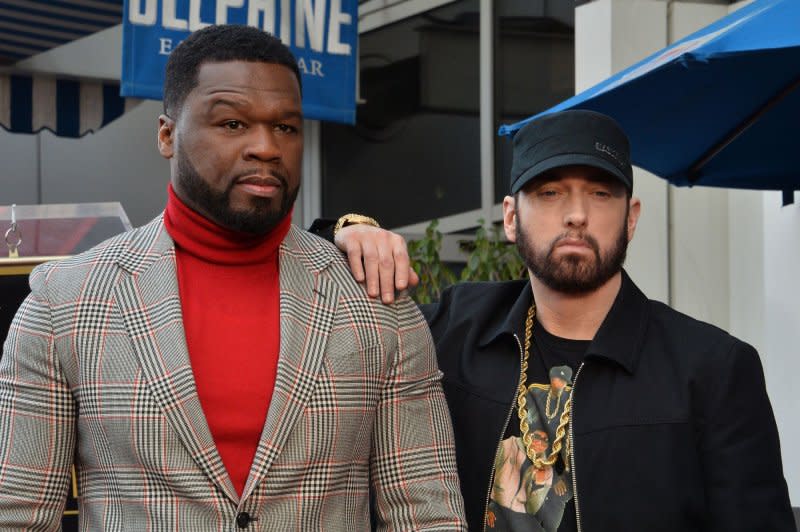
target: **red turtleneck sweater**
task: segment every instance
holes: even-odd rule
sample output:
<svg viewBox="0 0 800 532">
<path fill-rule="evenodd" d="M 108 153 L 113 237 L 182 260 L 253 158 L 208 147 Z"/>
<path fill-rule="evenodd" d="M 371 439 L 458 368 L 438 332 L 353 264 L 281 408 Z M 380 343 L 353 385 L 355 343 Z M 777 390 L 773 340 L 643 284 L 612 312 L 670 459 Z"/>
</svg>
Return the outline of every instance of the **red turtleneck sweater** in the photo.
<svg viewBox="0 0 800 532">
<path fill-rule="evenodd" d="M 221 227 L 187 207 L 169 186 L 167 206 L 164 217 L 165 227 L 175 243 L 179 287 L 187 345 L 200 402 L 219 453 L 236 490 L 242 494 L 263 428 L 274 387 L 280 345 L 278 248 L 289 229 L 291 214 L 267 235 L 254 235 L 234 232 Z"/>
</svg>

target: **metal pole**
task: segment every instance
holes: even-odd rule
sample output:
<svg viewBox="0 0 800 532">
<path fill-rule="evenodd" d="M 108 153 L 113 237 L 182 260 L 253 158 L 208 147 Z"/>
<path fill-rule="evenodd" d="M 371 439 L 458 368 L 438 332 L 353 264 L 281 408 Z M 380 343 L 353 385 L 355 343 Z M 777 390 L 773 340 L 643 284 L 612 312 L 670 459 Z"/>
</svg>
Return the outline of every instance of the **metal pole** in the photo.
<svg viewBox="0 0 800 532">
<path fill-rule="evenodd" d="M 718 142 L 699 158 L 696 162 L 692 164 L 688 172 L 688 178 L 690 183 L 695 183 L 700 177 L 700 172 L 705 166 L 709 162 L 748 129 L 766 113 L 797 89 L 800 85 L 800 77 L 769 99 L 765 104 L 760 107 L 746 119 L 730 131 Z"/>
<path fill-rule="evenodd" d="M 480 107 L 481 205 L 482 216 L 487 223 L 491 221 L 491 213 L 494 202 L 494 184 L 495 162 L 494 144 L 495 138 L 494 109 L 494 67 L 493 54 L 494 26 L 493 21 L 494 17 L 492 0 L 480 0 L 480 24 L 479 35 L 480 95 L 479 99 Z"/>
<path fill-rule="evenodd" d="M 672 306 L 675 300 L 675 284 L 674 280 L 675 274 L 674 256 L 675 242 L 673 217 L 674 203 L 674 186 L 667 180 L 666 201 L 667 243 L 667 305 Z M 666 34 L 667 46 L 671 45 L 673 40 L 673 6 L 674 0 L 668 0 L 666 7 Z"/>
<path fill-rule="evenodd" d="M 42 166 L 41 132 L 36 134 L 36 155 L 37 153 L 36 162 L 36 204 L 42 204 L 43 200 Z"/>
</svg>

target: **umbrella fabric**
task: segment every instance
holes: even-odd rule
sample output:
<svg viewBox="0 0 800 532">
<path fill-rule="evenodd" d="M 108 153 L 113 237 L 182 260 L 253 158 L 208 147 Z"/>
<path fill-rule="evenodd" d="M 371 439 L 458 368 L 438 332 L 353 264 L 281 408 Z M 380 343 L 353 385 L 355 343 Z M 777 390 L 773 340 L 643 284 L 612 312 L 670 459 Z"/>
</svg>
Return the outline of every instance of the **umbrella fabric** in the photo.
<svg viewBox="0 0 800 532">
<path fill-rule="evenodd" d="M 701 185 L 738 188 L 788 190 L 800 189 L 800 172 L 796 156 L 800 149 L 800 137 L 796 133 L 800 117 L 800 0 L 758 0 L 651 56 L 614 76 L 544 112 L 512 125 L 501 127 L 500 134 L 510 135 L 536 116 L 572 108 L 591 109 L 614 117 L 631 138 L 633 163 L 679 185 Z"/>
</svg>

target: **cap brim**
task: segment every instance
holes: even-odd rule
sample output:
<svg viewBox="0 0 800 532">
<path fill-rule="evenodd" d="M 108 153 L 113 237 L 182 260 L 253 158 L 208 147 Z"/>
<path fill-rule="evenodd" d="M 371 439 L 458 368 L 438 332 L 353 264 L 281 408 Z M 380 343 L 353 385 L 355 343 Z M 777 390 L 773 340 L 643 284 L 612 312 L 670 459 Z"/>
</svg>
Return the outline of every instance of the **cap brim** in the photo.
<svg viewBox="0 0 800 532">
<path fill-rule="evenodd" d="M 583 165 L 597 168 L 606 172 L 621 181 L 628 190 L 632 190 L 632 182 L 621 170 L 611 163 L 600 157 L 586 154 L 560 154 L 542 161 L 528 169 L 517 178 L 511 187 L 511 195 L 517 192 L 529 182 L 543 173 L 556 168 L 575 165 Z"/>
</svg>

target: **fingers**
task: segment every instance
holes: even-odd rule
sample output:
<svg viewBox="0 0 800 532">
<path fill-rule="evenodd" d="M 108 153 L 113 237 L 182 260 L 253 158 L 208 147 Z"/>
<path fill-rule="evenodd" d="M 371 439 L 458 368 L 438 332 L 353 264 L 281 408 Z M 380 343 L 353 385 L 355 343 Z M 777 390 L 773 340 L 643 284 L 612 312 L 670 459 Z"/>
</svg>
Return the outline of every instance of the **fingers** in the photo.
<svg viewBox="0 0 800 532">
<path fill-rule="evenodd" d="M 406 242 L 402 236 L 389 232 L 385 232 L 383 245 L 379 248 L 380 260 L 380 285 L 382 302 L 388 304 L 394 301 L 396 292 L 406 290 L 413 279 L 415 287 L 418 282 L 418 277 L 411 267 Z"/>
<path fill-rule="evenodd" d="M 410 275 L 413 271 L 410 266 L 410 261 L 405 243 L 402 237 L 398 235 L 393 235 L 396 236 L 392 244 L 392 248 L 394 267 L 394 287 L 399 291 L 407 289 L 409 285 L 409 279 Z"/>
<path fill-rule="evenodd" d="M 381 229 L 365 225 L 353 225 L 340 229 L 335 238 L 335 243 L 339 248 L 347 253 L 348 261 L 354 278 L 359 282 L 365 282 L 368 296 L 375 298 L 380 296 L 383 303 L 388 304 L 395 301 L 395 292 L 404 290 L 419 283 L 419 277 L 411 268 L 406 242 L 400 235 Z"/>
<path fill-rule="evenodd" d="M 374 299 L 380 295 L 380 271 L 379 246 L 372 242 L 362 242 L 362 248 L 364 268 L 366 277 L 367 294 Z"/>
<path fill-rule="evenodd" d="M 420 280 L 419 276 L 413 268 L 409 268 L 409 280 L 408 282 L 410 287 L 413 288 L 419 285 Z"/>
<path fill-rule="evenodd" d="M 357 282 L 363 282 L 365 279 L 365 274 L 362 260 L 363 258 L 361 245 L 354 242 L 348 244 L 345 249 L 352 275 Z"/>
</svg>

